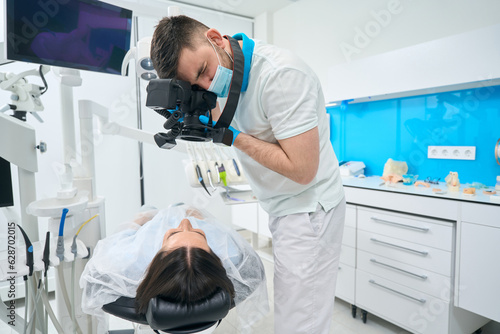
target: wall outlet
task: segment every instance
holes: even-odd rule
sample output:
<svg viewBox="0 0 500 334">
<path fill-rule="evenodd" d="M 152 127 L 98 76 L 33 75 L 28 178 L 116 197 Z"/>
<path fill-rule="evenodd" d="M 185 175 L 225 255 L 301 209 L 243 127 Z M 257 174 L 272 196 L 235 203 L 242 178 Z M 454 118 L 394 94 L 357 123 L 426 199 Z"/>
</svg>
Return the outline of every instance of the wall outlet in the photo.
<svg viewBox="0 0 500 334">
<path fill-rule="evenodd" d="M 462 160 L 475 160 L 476 148 L 475 146 L 428 146 L 428 159 L 441 159 Z"/>
</svg>

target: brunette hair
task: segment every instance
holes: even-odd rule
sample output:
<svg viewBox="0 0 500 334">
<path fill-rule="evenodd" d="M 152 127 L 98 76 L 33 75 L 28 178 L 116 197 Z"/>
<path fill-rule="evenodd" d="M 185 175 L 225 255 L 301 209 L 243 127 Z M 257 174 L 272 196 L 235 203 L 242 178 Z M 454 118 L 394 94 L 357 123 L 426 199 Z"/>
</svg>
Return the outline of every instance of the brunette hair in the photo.
<svg viewBox="0 0 500 334">
<path fill-rule="evenodd" d="M 200 248 L 192 247 L 181 247 L 169 252 L 165 251 L 159 251 L 153 259 L 148 268 L 145 277 L 137 289 L 136 298 L 136 312 L 146 314 L 150 299 L 159 296 L 171 302 L 187 305 L 193 305 L 198 302 L 211 297 L 220 289 L 226 290 L 234 300 L 234 287 L 231 281 L 227 276 L 226 272 L 220 260 L 212 251 L 208 252 Z"/>
<path fill-rule="evenodd" d="M 179 57 L 181 52 L 185 47 L 194 50 L 203 42 L 202 34 L 210 28 L 200 22 L 184 15 L 179 16 L 167 17 L 163 18 L 157 25 L 152 38 L 150 56 L 154 67 L 159 77 L 163 79 L 175 78 L 177 74 Z"/>
</svg>

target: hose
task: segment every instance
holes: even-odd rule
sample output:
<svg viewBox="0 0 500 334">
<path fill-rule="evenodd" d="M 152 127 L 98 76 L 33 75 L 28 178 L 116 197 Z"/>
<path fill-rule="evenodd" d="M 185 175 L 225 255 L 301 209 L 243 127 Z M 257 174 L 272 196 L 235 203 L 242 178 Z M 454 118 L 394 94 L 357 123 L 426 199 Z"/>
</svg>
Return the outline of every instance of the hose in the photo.
<svg viewBox="0 0 500 334">
<path fill-rule="evenodd" d="M 25 280 L 25 311 L 24 318 L 26 322 L 25 323 L 23 334 L 26 334 L 28 325 L 27 313 L 28 311 L 28 299 L 29 295 L 28 290 L 28 282 L 29 281 Z"/>
<path fill-rule="evenodd" d="M 72 304 L 71 311 L 71 317 L 73 324 L 73 333 L 76 334 L 76 330 L 77 326 L 75 311 L 76 306 L 75 303 L 75 289 L 74 285 L 75 275 L 75 259 L 72 263 L 71 276 L 71 306 Z"/>
<path fill-rule="evenodd" d="M 71 315 L 72 311 L 72 307 L 71 306 L 70 301 L 66 287 L 66 283 L 63 274 L 61 265 L 57 268 L 58 276 L 60 281 L 60 285 L 63 296 L 68 313 L 69 314 Z M 83 334 L 77 323 L 74 326 L 79 334 Z"/>
<path fill-rule="evenodd" d="M 50 317 L 52 322 L 58 333 L 59 334 L 64 334 L 63 328 L 62 328 L 55 315 L 51 307 L 47 297 L 45 294 L 42 294 L 42 300 L 44 305 L 48 312 L 49 317 Z"/>
<path fill-rule="evenodd" d="M 40 322 L 40 326 L 46 327 L 43 321 L 43 318 L 40 318 L 42 314 L 38 313 L 36 308 L 40 298 L 40 296 L 44 293 L 40 291 L 37 292 L 36 290 L 40 290 L 40 286 L 41 280 L 36 277 L 36 271 L 32 277 L 31 284 L 33 290 L 31 293 L 31 295 L 33 299 L 33 304 L 34 306 L 30 316 L 29 321 L 26 319 L 28 322 L 28 332 L 32 331 L 33 324 L 35 323 L 35 317 L 36 315 L 36 320 Z M 37 286 L 37 279 L 39 283 L 38 285 L 38 289 L 34 288 Z"/>
<path fill-rule="evenodd" d="M 26 320 L 20 317 L 16 317 L 15 322 L 16 320 L 16 325 L 11 327 L 11 329 L 18 333 L 22 333 L 27 326 Z M 7 323 L 11 320 L 10 315 L 6 308 L 1 308 L 0 311 L 0 318 L 3 322 Z M 0 295 L 0 305 L 2 304 L 6 305 L 5 304 Z M 37 334 L 41 333 L 39 330 L 36 332 Z"/>
</svg>

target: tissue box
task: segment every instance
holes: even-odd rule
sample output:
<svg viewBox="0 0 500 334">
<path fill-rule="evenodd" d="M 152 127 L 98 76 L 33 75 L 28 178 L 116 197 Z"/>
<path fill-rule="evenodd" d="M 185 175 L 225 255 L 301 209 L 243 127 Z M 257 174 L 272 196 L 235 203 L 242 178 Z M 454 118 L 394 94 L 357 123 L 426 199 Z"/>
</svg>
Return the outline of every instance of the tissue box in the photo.
<svg viewBox="0 0 500 334">
<path fill-rule="evenodd" d="M 364 174 L 364 168 L 366 167 L 364 163 L 359 161 L 352 161 L 346 163 L 339 167 L 341 177 L 356 176 L 362 174 Z"/>
</svg>

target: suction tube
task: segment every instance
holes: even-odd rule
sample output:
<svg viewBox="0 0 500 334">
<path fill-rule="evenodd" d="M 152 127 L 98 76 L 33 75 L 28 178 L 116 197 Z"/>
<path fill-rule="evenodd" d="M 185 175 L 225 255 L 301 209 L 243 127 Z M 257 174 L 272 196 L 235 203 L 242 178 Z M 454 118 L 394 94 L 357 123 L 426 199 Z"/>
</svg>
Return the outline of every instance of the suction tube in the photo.
<svg viewBox="0 0 500 334">
<path fill-rule="evenodd" d="M 62 261 L 64 260 L 64 239 L 63 234 L 64 230 L 64 226 L 67 214 L 70 211 L 66 208 L 64 208 L 62 212 L 62 214 L 59 228 L 59 232 L 58 236 L 56 253 L 57 257 Z"/>
</svg>

